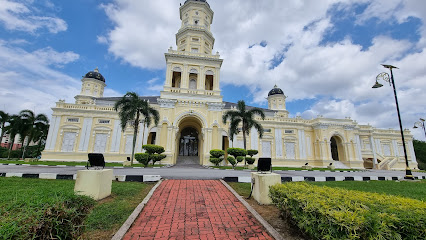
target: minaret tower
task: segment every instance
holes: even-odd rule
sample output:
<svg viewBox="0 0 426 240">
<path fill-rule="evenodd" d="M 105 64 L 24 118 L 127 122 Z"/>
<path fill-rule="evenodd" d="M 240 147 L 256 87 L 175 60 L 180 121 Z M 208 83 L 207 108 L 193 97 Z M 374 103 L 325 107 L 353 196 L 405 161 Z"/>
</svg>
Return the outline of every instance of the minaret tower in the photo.
<svg viewBox="0 0 426 240">
<path fill-rule="evenodd" d="M 268 99 L 268 109 L 274 110 L 278 111 L 279 115 L 284 117 L 288 117 L 288 112 L 286 109 L 286 103 L 285 101 L 287 96 L 285 96 L 283 91 L 275 85 L 274 87 L 268 94 L 267 101 Z"/>
<path fill-rule="evenodd" d="M 106 85 L 105 82 L 105 78 L 99 72 L 98 68 L 97 68 L 93 71 L 91 71 L 86 74 L 82 79 L 82 84 L 81 91 L 79 95 L 75 96 L 76 102 L 76 104 L 95 104 L 94 99 L 103 97 L 103 95 L 104 89 Z"/>
<path fill-rule="evenodd" d="M 205 100 L 211 102 L 222 102 L 219 83 L 220 77 L 220 69 L 223 61 L 220 57 L 218 53 L 212 55 L 215 40 L 210 30 L 210 26 L 212 23 L 214 14 L 206 0 L 187 0 L 180 8 L 181 27 L 176 35 L 176 41 L 177 49 L 175 50 L 171 47 L 165 55 L 167 67 L 164 89 L 161 93 L 161 98 Z"/>
</svg>

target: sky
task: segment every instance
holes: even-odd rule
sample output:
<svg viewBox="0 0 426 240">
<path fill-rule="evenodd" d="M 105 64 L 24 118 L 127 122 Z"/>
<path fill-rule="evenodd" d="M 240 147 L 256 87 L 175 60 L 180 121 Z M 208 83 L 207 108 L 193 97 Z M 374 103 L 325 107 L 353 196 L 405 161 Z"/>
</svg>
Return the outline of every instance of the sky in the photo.
<svg viewBox="0 0 426 240">
<path fill-rule="evenodd" d="M 349 117 L 361 124 L 368 124 L 380 128 L 399 128 L 393 92 L 388 83 L 381 82 L 385 87 L 372 90 L 377 74 L 388 71 L 379 64 L 390 64 L 400 68 L 393 70 L 404 129 L 410 129 L 416 139 L 425 140 L 423 130 L 411 128 L 419 118 L 426 118 L 426 0 L 211 0 L 209 4 L 215 13 L 211 30 L 216 40 L 213 52 L 219 52 L 223 61 L 220 84 L 224 101 L 236 102 L 244 99 L 248 105 L 267 108 L 267 94 L 276 83 L 287 95 L 287 109 L 292 117 L 300 116 L 306 119 L 315 118 L 319 115 L 332 118 L 342 118 Z M 98 67 L 106 81 L 105 97 L 122 96 L 129 90 L 145 96 L 158 96 L 163 87 L 166 67 L 164 53 L 171 47 L 176 50 L 175 35 L 180 27 L 179 6 L 185 0 L 82 0 L 64 1 L 42 0 L 0 0 L 0 109 L 14 115 L 25 108 L 51 116 L 55 102 L 62 99 L 73 104 L 75 95 L 80 93 L 82 75 Z"/>
</svg>

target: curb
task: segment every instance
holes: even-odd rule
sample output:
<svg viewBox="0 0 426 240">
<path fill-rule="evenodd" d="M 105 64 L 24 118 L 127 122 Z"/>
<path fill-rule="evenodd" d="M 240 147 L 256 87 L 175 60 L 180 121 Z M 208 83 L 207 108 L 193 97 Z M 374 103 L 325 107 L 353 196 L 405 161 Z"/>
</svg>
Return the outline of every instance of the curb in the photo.
<svg viewBox="0 0 426 240">
<path fill-rule="evenodd" d="M 255 209 L 250 206 L 238 193 L 223 180 L 220 180 L 225 187 L 234 194 L 234 195 L 247 209 L 257 220 L 260 224 L 264 225 L 263 226 L 268 232 L 271 236 L 278 240 L 284 240 L 282 236 L 265 220 L 263 218 L 260 214 L 255 211 Z"/>
<path fill-rule="evenodd" d="M 86 168 L 86 166 L 84 165 L 52 165 L 34 164 L 24 164 L 6 163 L 1 163 L 0 165 L 19 166 L 31 166 L 56 167 L 73 167 Z M 134 167 L 126 166 L 128 167 L 120 166 L 112 166 L 110 167 L 105 167 L 108 168 L 112 168 L 117 169 L 124 168 L 129 169 L 134 168 L 138 169 L 145 168 L 143 167 Z M 155 169 L 162 168 L 168 168 L 174 165 L 165 165 L 161 167 L 151 167 Z"/>
<path fill-rule="evenodd" d="M 294 176 L 292 177 L 281 177 L 281 182 L 291 182 L 310 181 L 314 182 L 337 181 L 368 181 L 375 180 L 382 181 L 389 180 L 393 181 L 398 180 L 402 180 L 405 178 L 402 176 L 395 177 L 389 176 L 384 177 L 376 176 L 366 177 L 360 176 L 344 177 L 346 176 L 326 177 L 308 177 L 298 176 Z M 222 179 L 226 182 L 231 182 L 250 183 L 251 181 L 251 177 L 225 177 Z M 426 179 L 426 176 L 414 176 L 414 179 L 418 180 L 422 179 Z"/>
<path fill-rule="evenodd" d="M 148 194 L 143 200 L 135 209 L 132 213 L 120 228 L 112 238 L 111 240 L 120 240 L 122 239 L 141 212 L 146 204 L 150 199 L 157 188 L 162 182 L 162 180 L 159 180 L 156 185 L 152 188 Z"/>
<path fill-rule="evenodd" d="M 37 174 L 29 173 L 0 173 L 0 177 L 15 177 L 43 179 L 52 179 L 71 180 L 75 180 L 77 174 L 67 174 L 45 173 L 41 173 Z M 116 181 L 123 182 L 156 182 L 161 180 L 161 176 L 159 175 L 115 175 L 114 178 Z"/>
</svg>

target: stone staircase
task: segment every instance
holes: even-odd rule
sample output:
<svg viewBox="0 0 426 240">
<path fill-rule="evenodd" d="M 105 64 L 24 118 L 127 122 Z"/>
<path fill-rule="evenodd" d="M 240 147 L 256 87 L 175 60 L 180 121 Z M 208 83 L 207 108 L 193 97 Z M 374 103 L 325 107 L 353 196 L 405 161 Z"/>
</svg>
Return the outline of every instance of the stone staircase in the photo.
<svg viewBox="0 0 426 240">
<path fill-rule="evenodd" d="M 178 156 L 176 164 L 175 163 L 174 167 L 181 167 L 198 168 L 202 168 L 202 166 L 200 164 L 200 157 L 198 156 Z"/>
<path fill-rule="evenodd" d="M 334 161 L 333 163 L 333 167 L 334 165 L 336 169 L 350 169 L 350 167 L 346 166 L 346 165 L 339 161 Z"/>
</svg>

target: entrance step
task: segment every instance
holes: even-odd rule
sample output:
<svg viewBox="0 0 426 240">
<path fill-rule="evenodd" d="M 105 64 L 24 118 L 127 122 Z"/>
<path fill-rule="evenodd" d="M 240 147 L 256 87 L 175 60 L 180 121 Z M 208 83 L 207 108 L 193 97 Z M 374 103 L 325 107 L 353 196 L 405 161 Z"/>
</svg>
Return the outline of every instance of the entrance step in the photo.
<svg viewBox="0 0 426 240">
<path fill-rule="evenodd" d="M 198 156 L 178 156 L 177 161 L 175 166 L 181 166 L 196 165 L 200 166 L 200 160 L 199 162 L 200 157 Z"/>
<path fill-rule="evenodd" d="M 333 164 L 334 165 L 336 169 L 350 169 L 350 167 L 346 166 L 346 165 L 339 161 L 334 161 Z"/>
</svg>

